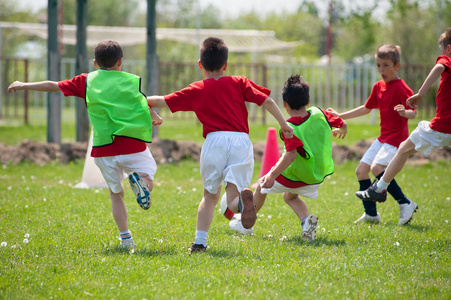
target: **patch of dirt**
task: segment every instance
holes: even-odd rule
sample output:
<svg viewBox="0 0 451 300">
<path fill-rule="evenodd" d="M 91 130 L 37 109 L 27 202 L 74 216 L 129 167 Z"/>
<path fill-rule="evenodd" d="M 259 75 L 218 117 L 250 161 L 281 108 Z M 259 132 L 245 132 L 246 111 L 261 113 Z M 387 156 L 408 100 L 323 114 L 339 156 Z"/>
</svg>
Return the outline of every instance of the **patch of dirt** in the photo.
<svg viewBox="0 0 451 300">
<path fill-rule="evenodd" d="M 88 145 L 87 142 L 79 142 L 63 144 L 47 143 L 37 142 L 29 140 L 24 140 L 19 146 L 10 146 L 0 143 L 0 163 L 4 164 L 8 163 L 15 164 L 26 161 L 35 163 L 39 165 L 44 165 L 53 161 L 59 161 L 63 163 L 85 158 Z M 160 140 L 154 140 L 149 147 L 157 163 L 163 163 L 180 161 L 185 158 L 191 158 L 197 161 L 200 161 L 201 144 L 190 141 Z M 360 160 L 364 153 L 375 139 L 360 140 L 356 145 L 352 146 L 340 145 L 333 144 L 333 156 L 336 164 L 340 164 L 346 161 L 353 160 Z M 421 164 L 437 160 L 451 160 L 451 147 L 442 147 L 437 149 L 428 157 L 424 157 L 424 155 L 417 153 L 410 158 L 408 163 L 415 164 Z M 254 144 L 254 157 L 256 161 L 261 161 L 265 146 L 265 142 L 259 142 Z M 279 146 L 280 153 L 282 153 L 283 147 Z"/>
</svg>

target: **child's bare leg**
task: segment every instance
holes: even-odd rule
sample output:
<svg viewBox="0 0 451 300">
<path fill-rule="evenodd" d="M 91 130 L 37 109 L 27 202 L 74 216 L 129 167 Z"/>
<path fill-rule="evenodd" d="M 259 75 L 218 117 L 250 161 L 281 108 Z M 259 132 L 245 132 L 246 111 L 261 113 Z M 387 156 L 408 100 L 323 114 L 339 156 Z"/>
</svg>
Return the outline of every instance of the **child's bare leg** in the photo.
<svg viewBox="0 0 451 300">
<path fill-rule="evenodd" d="M 153 179 L 152 181 L 147 174 L 140 174 L 145 184 L 148 186 L 149 192 L 152 192 L 154 185 Z"/>
<path fill-rule="evenodd" d="M 260 185 L 258 185 L 255 192 L 254 193 L 254 201 L 257 213 L 261 208 L 262 208 L 265 202 L 267 195 L 268 194 L 263 194 L 261 193 L 261 189 Z"/>
<path fill-rule="evenodd" d="M 309 212 L 306 204 L 303 200 L 299 198 L 298 194 L 294 194 L 289 192 L 285 192 L 283 195 L 284 200 L 293 210 L 301 221 L 305 218 L 309 216 Z"/>
<path fill-rule="evenodd" d="M 110 193 L 112 212 L 113 216 L 117 226 L 120 232 L 123 232 L 128 230 L 127 212 L 126 209 L 124 201 L 124 189 L 122 189 L 122 191 L 118 193 L 113 193 L 110 189 Z"/>
<path fill-rule="evenodd" d="M 395 177 L 403 168 L 406 162 L 410 155 L 416 153 L 415 146 L 410 140 L 409 138 L 403 142 L 402 142 L 396 154 L 389 164 L 383 176 L 382 175 L 382 180 L 387 183 L 390 183 Z"/>
<path fill-rule="evenodd" d="M 235 213 L 237 213 L 239 212 L 238 207 L 239 197 L 240 193 L 236 185 L 232 183 L 227 183 L 225 188 L 227 197 L 227 205 L 230 210 Z"/>
<path fill-rule="evenodd" d="M 214 216 L 214 210 L 217 203 L 219 201 L 221 186 L 220 186 L 216 194 L 212 194 L 208 192 L 208 191 L 204 189 L 204 194 L 200 204 L 199 203 L 197 218 L 197 225 L 196 229 L 203 231 L 208 232 Z"/>
<path fill-rule="evenodd" d="M 370 179 L 369 175 L 371 168 L 371 166 L 365 163 L 361 162 L 360 162 L 355 171 L 357 179 L 360 181 L 363 180 Z"/>
</svg>

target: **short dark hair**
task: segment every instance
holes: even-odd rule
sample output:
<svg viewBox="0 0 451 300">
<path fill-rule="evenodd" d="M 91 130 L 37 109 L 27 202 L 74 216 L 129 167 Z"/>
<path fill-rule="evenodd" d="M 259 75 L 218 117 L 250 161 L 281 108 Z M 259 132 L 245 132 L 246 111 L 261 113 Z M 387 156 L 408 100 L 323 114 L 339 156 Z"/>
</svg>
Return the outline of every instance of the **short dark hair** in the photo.
<svg viewBox="0 0 451 300">
<path fill-rule="evenodd" d="M 451 46 L 451 28 L 449 28 L 443 33 L 442 33 L 438 41 L 440 46 L 444 49 L 445 48 L 446 48 L 449 43 Z"/>
<path fill-rule="evenodd" d="M 308 105 L 310 99 L 309 94 L 309 84 L 304 80 L 300 74 L 290 76 L 285 83 L 283 88 L 282 93 L 283 100 L 287 103 L 290 108 L 294 110 L 298 110 L 302 107 Z"/>
<path fill-rule="evenodd" d="M 100 68 L 111 68 L 116 64 L 119 59 L 123 58 L 123 52 L 121 46 L 116 42 L 111 40 L 107 40 L 99 43 L 95 46 L 94 51 L 95 59 Z"/>
<path fill-rule="evenodd" d="M 401 47 L 397 45 L 389 44 L 382 44 L 377 48 L 375 57 L 382 59 L 388 59 L 392 60 L 393 64 L 395 65 L 400 62 L 401 52 Z"/>
<path fill-rule="evenodd" d="M 201 46 L 200 51 L 200 60 L 203 68 L 209 71 L 216 71 L 222 68 L 227 61 L 228 57 L 228 47 L 226 43 L 222 39 L 215 37 L 209 37 L 204 40 Z"/>
</svg>

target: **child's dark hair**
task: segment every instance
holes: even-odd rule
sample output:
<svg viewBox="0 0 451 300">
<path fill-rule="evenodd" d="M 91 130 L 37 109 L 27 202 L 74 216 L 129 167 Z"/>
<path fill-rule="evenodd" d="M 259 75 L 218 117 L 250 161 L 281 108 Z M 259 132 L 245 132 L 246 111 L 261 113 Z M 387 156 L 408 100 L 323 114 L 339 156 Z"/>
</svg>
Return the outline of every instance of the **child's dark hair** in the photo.
<svg viewBox="0 0 451 300">
<path fill-rule="evenodd" d="M 290 76 L 285 83 L 283 88 L 282 93 L 283 100 L 287 103 L 290 108 L 294 110 L 298 110 L 304 106 L 308 105 L 310 99 L 309 96 L 309 84 L 306 82 L 304 80 L 300 74 Z"/>
<path fill-rule="evenodd" d="M 391 44 L 382 44 L 377 48 L 375 57 L 382 59 L 391 59 L 394 65 L 400 63 L 401 51 L 401 50 L 400 46 Z"/>
<path fill-rule="evenodd" d="M 107 40 L 99 43 L 95 46 L 94 51 L 95 59 L 99 67 L 103 69 L 110 68 L 114 66 L 117 62 L 117 61 L 123 57 L 123 52 L 121 46 L 116 42 L 111 40 Z"/>
<path fill-rule="evenodd" d="M 222 39 L 215 37 L 209 37 L 204 40 L 201 46 L 200 51 L 200 60 L 203 68 L 208 71 L 213 72 L 211 71 L 216 71 L 222 68 L 227 61 L 228 57 L 228 47 L 226 43 Z"/>
<path fill-rule="evenodd" d="M 451 28 L 449 28 L 443 33 L 442 33 L 438 41 L 439 44 L 443 49 L 447 47 L 448 44 L 451 45 Z"/>
</svg>

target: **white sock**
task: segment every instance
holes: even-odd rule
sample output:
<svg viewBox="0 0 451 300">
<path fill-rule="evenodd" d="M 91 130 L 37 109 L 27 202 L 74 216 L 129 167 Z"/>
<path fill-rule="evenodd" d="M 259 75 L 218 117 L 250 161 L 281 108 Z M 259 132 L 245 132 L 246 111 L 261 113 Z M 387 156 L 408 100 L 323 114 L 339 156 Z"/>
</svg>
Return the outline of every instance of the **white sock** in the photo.
<svg viewBox="0 0 451 300">
<path fill-rule="evenodd" d="M 388 183 L 384 181 L 381 179 L 380 179 L 377 184 L 376 192 L 379 193 L 380 193 L 385 190 L 386 190 L 388 186 L 391 183 Z"/>
<path fill-rule="evenodd" d="M 201 244 L 205 247 L 207 246 L 207 242 L 208 232 L 206 231 L 197 230 L 196 232 L 195 239 L 195 244 Z"/>
</svg>

